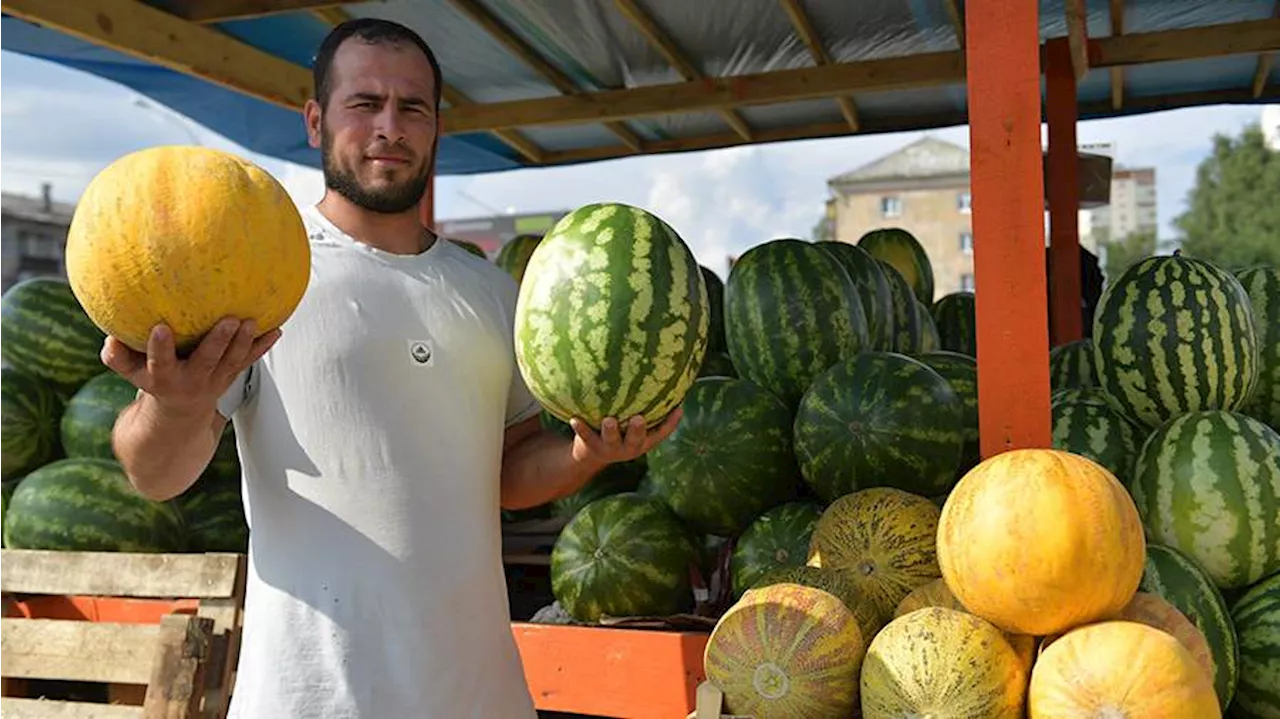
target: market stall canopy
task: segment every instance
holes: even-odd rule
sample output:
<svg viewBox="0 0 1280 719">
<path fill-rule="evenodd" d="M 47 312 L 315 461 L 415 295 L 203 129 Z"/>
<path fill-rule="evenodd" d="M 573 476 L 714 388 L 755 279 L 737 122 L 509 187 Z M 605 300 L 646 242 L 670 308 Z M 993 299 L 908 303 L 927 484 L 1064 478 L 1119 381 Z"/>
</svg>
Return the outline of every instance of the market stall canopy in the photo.
<svg viewBox="0 0 1280 719">
<path fill-rule="evenodd" d="M 438 172 L 451 175 L 578 163 L 643 154 L 707 149 L 743 144 L 944 127 L 967 123 L 964 59 L 964 0 L 548 0 L 397 0 L 354 2 L 283 0 L 3 0 L 2 48 L 73 67 L 122 84 L 261 154 L 318 167 L 319 155 L 307 146 L 298 111 L 311 92 L 311 56 L 333 24 L 350 17 L 378 17 L 400 21 L 419 32 L 438 54 L 446 82 Z M 1089 119 L 1197 105 L 1275 101 L 1280 95 L 1280 2 L 1269 0 L 1039 0 L 1041 42 L 1067 37 L 1078 77 L 1079 118 Z"/>
</svg>

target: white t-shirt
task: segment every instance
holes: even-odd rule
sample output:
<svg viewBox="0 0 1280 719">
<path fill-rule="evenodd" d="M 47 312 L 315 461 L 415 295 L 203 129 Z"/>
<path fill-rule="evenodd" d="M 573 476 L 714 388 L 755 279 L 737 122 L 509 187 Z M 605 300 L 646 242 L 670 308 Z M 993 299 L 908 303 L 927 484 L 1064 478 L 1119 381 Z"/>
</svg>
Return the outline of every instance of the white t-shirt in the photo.
<svg viewBox="0 0 1280 719">
<path fill-rule="evenodd" d="M 220 412 L 234 420 L 251 538 L 244 632 L 230 716 L 246 719 L 325 719 L 337 717 L 443 719 L 535 716 L 511 628 L 501 549 L 499 482 L 504 429 L 539 412 L 515 365 L 512 329 L 517 286 L 505 272 L 441 238 L 419 256 L 393 255 L 356 242 L 311 207 L 304 211 L 313 254 L 308 292 L 271 351 L 242 376 L 220 402 Z"/>
</svg>

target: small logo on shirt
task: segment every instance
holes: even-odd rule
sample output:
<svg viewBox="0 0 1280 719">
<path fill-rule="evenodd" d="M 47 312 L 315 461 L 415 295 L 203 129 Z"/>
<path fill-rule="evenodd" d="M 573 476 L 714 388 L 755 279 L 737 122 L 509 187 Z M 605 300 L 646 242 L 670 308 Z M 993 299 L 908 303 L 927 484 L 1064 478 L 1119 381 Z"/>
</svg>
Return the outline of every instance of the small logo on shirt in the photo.
<svg viewBox="0 0 1280 719">
<path fill-rule="evenodd" d="M 408 344 L 409 354 L 412 359 L 416 364 L 425 366 L 430 364 L 433 358 L 434 353 L 430 342 L 421 340 L 410 340 Z"/>
</svg>

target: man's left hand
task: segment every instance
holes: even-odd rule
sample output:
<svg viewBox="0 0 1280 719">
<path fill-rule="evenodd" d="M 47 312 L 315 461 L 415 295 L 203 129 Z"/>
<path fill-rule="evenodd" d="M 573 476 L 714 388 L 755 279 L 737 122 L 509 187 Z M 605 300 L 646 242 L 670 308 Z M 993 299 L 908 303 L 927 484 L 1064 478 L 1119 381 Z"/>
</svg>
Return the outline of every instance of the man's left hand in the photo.
<svg viewBox="0 0 1280 719">
<path fill-rule="evenodd" d="M 671 434 L 678 424 L 683 413 L 682 408 L 677 408 L 659 425 L 651 430 L 646 431 L 644 418 L 638 415 L 630 418 L 625 426 L 614 417 L 604 418 L 599 434 L 578 418 L 571 419 L 570 424 L 575 433 L 572 455 L 576 462 L 602 468 L 609 465 L 633 460 L 645 454 Z"/>
</svg>

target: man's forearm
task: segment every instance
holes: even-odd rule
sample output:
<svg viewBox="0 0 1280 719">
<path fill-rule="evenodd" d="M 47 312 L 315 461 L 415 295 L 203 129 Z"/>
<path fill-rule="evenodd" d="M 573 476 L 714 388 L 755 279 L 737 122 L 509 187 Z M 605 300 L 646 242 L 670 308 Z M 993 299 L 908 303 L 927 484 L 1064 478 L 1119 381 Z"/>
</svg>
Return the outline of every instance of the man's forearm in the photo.
<svg viewBox="0 0 1280 719">
<path fill-rule="evenodd" d="M 207 411 L 177 413 L 164 410 L 153 397 L 144 393 L 121 412 L 113 431 L 113 447 L 132 484 L 143 495 L 155 500 L 165 500 L 180 494 L 192 485 L 208 465 L 216 449 L 224 421 L 212 407 Z"/>
<path fill-rule="evenodd" d="M 542 431 L 521 441 L 505 452 L 501 476 L 501 504 L 504 509 L 516 510 L 539 506 L 553 500 L 572 494 L 586 484 L 608 465 L 575 460 L 573 456 L 573 439 L 564 437 L 554 432 Z"/>
</svg>

